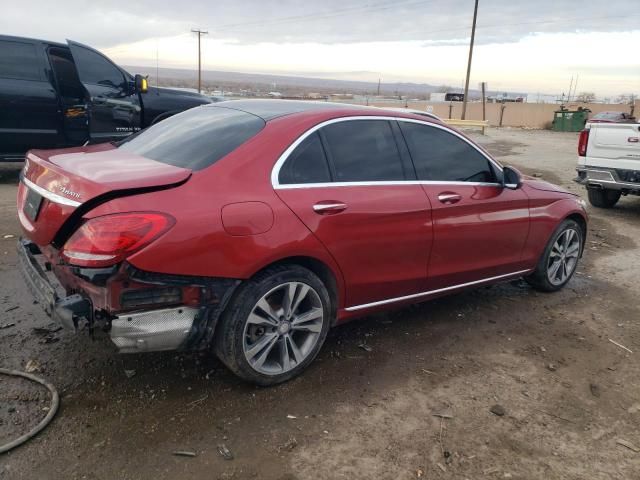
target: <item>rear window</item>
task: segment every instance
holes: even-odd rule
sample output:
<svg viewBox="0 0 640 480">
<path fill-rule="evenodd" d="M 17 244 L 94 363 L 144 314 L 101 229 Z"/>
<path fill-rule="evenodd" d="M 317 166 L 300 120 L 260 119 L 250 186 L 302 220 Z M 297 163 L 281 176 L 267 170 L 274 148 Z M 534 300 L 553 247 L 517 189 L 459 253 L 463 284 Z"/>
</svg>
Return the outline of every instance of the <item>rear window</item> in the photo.
<svg viewBox="0 0 640 480">
<path fill-rule="evenodd" d="M 260 118 L 242 111 L 217 107 L 197 107 L 164 120 L 126 139 L 118 145 L 120 149 L 167 164 L 188 169 L 199 170 L 208 167 L 237 148 L 264 128 L 265 122 Z"/>
</svg>

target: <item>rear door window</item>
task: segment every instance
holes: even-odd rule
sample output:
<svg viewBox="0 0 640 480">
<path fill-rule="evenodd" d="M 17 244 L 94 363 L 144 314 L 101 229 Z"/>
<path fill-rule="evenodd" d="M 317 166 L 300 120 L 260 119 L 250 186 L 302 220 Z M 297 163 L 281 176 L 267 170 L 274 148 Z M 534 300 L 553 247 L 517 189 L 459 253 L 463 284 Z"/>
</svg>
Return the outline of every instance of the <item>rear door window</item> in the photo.
<svg viewBox="0 0 640 480">
<path fill-rule="evenodd" d="M 321 183 L 331 182 L 331 178 L 324 150 L 318 133 L 314 132 L 303 140 L 289 156 L 279 173 L 279 184 L 298 184 Z"/>
<path fill-rule="evenodd" d="M 0 77 L 28 80 L 42 80 L 40 72 L 40 63 L 35 46 L 30 43 L 1 40 L 0 43 Z"/>
<path fill-rule="evenodd" d="M 399 124 L 408 145 L 411 156 L 414 162 L 419 180 L 494 183 L 496 179 L 495 171 L 487 157 L 467 142 L 455 135 L 439 128 L 416 123 L 404 122 L 400 121 Z"/>
<path fill-rule="evenodd" d="M 205 106 L 193 108 L 157 123 L 119 143 L 119 149 L 152 159 L 163 163 L 194 170 L 206 168 L 234 150 L 251 138 L 264 128 L 265 123 L 261 118 L 245 112 L 221 107 Z"/>
<path fill-rule="evenodd" d="M 386 181 L 400 181 L 406 179 L 399 151 L 389 122 L 385 120 L 352 120 L 332 124 L 325 126 L 321 130 L 326 139 L 327 145 L 334 170 L 334 181 L 339 182 Z"/>
</svg>

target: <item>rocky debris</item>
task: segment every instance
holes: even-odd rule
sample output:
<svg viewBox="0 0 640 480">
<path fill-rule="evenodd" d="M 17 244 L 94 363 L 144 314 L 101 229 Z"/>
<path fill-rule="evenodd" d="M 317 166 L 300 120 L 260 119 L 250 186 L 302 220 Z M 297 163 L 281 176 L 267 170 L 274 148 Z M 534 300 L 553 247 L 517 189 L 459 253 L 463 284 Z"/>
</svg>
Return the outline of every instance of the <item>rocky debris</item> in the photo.
<svg viewBox="0 0 640 480">
<path fill-rule="evenodd" d="M 591 394 L 595 397 L 600 397 L 600 389 L 598 385 L 593 383 L 590 384 L 590 388 Z"/>
<path fill-rule="evenodd" d="M 224 444 L 219 444 L 217 448 L 218 449 L 218 453 L 226 460 L 233 460 L 234 456 L 227 446 Z"/>
<path fill-rule="evenodd" d="M 291 451 L 297 447 L 298 443 L 295 437 L 290 437 L 286 442 L 278 447 L 278 450 L 281 451 L 285 450 L 287 451 Z"/>
<path fill-rule="evenodd" d="M 171 453 L 175 456 L 192 457 L 196 457 L 197 455 L 195 452 L 191 451 L 175 451 Z"/>
<path fill-rule="evenodd" d="M 506 412 L 505 408 L 502 406 L 498 404 L 495 405 L 494 405 L 490 408 L 490 412 L 498 416 L 504 416 Z"/>
<path fill-rule="evenodd" d="M 54 326 L 50 328 L 35 327 L 31 330 L 38 336 L 42 337 L 42 339 L 39 343 L 43 344 L 47 344 L 54 343 L 59 341 L 59 338 L 55 335 L 63 328 L 59 326 Z"/>
<path fill-rule="evenodd" d="M 37 360 L 31 359 L 26 363 L 25 368 L 25 372 L 27 373 L 31 373 L 36 372 L 41 370 L 41 366 L 39 362 Z"/>
<path fill-rule="evenodd" d="M 628 441 L 623 439 L 618 439 L 617 438 L 616 443 L 617 444 L 631 450 L 636 453 L 640 453 L 640 447 L 639 447 Z"/>
</svg>

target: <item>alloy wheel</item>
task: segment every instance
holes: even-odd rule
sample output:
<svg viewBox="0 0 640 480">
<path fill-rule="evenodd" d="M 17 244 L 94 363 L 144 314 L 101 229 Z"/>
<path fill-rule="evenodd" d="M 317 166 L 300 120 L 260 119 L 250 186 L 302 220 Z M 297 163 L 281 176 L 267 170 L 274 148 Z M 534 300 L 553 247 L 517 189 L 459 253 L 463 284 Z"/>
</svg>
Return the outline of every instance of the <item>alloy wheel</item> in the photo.
<svg viewBox="0 0 640 480">
<path fill-rule="evenodd" d="M 547 267 L 547 279 L 554 285 L 562 285 L 571 275 L 576 267 L 580 251 L 580 236 L 578 232 L 571 227 L 561 233 L 554 244 L 549 255 Z"/>
<path fill-rule="evenodd" d="M 243 334 L 243 352 L 248 363 L 255 371 L 268 375 L 277 375 L 286 373 L 302 363 L 312 353 L 320 338 L 325 317 L 322 303 L 318 294 L 311 286 L 301 282 L 286 282 L 270 290 L 256 303 L 246 321 Z"/>
</svg>

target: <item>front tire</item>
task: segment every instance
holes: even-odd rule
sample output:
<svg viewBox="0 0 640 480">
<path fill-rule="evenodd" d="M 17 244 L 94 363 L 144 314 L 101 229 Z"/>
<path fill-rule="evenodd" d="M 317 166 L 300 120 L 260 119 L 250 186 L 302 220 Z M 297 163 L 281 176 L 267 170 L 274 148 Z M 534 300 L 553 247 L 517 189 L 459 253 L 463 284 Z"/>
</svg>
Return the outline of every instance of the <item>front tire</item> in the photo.
<svg viewBox="0 0 640 480">
<path fill-rule="evenodd" d="M 584 234 L 582 228 L 573 220 L 567 219 L 555 230 L 547 244 L 543 253 L 533 273 L 524 279 L 536 290 L 547 292 L 552 292 L 562 289 L 569 281 L 575 272 L 584 244 Z"/>
<path fill-rule="evenodd" d="M 274 385 L 288 380 L 300 374 L 315 358 L 323 344 L 333 319 L 330 296 L 324 284 L 313 272 L 295 264 L 269 268 L 241 285 L 222 317 L 216 333 L 215 349 L 218 357 L 228 368 L 242 379 L 263 386 Z"/>
<path fill-rule="evenodd" d="M 617 190 L 587 188 L 588 195 L 588 199 L 592 206 L 599 208 L 610 208 L 614 207 L 619 200 L 621 196 L 621 192 Z"/>
</svg>

